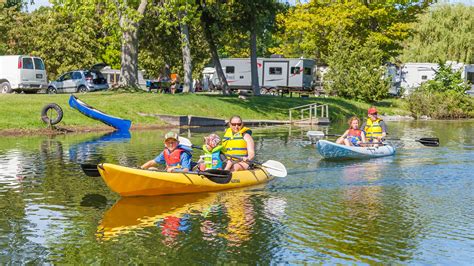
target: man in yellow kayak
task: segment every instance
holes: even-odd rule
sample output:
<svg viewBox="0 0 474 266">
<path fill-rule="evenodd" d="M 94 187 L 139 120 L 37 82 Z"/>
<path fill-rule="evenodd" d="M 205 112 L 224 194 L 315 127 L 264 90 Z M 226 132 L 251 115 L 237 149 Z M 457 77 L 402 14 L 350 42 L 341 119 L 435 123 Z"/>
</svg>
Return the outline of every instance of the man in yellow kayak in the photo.
<svg viewBox="0 0 474 266">
<path fill-rule="evenodd" d="M 141 166 L 142 169 L 146 169 L 157 166 L 159 164 L 166 164 L 166 172 L 188 172 L 191 167 L 191 149 L 188 147 L 183 145 L 179 145 L 179 137 L 177 133 L 172 132 L 168 132 L 165 136 L 165 142 L 164 140 L 165 147 L 164 151 L 159 154 L 156 158 L 147 162 Z"/>
<path fill-rule="evenodd" d="M 243 122 L 240 116 L 232 116 L 229 121 L 229 127 L 226 131 L 224 135 L 223 144 L 223 151 L 225 155 L 229 158 L 226 165 L 225 170 L 237 171 L 249 169 L 250 165 L 250 161 L 254 160 L 255 154 L 254 145 L 254 141 L 251 135 L 251 130 L 244 126 Z"/>
</svg>

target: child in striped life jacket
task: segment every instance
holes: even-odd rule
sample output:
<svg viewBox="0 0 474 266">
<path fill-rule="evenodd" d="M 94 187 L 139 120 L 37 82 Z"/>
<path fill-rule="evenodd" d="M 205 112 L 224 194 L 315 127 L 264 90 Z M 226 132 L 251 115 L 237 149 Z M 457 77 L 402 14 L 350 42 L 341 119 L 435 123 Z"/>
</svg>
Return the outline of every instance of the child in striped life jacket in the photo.
<svg viewBox="0 0 474 266">
<path fill-rule="evenodd" d="M 341 144 L 343 144 L 347 146 L 361 146 L 361 143 L 366 143 L 365 134 L 362 130 L 359 129 L 360 120 L 356 117 L 351 117 L 348 121 L 349 127 L 340 138 L 337 139 L 336 143 Z"/>
<path fill-rule="evenodd" d="M 202 147 L 204 154 L 198 163 L 199 165 L 199 169 L 202 171 L 210 169 L 223 169 L 223 166 L 226 161 L 227 160 L 225 156 L 222 152 L 223 147 L 224 146 L 220 145 L 221 140 L 219 136 L 215 134 L 211 134 L 204 138 L 205 143 Z"/>
</svg>

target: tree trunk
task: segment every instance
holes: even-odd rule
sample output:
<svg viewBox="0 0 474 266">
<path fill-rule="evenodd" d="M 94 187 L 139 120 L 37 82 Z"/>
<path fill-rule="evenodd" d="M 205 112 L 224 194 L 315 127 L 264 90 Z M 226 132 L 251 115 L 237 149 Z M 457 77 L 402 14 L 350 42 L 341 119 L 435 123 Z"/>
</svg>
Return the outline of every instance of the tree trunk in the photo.
<svg viewBox="0 0 474 266">
<path fill-rule="evenodd" d="M 251 55 L 250 59 L 251 67 L 251 84 L 254 96 L 259 96 L 260 94 L 260 89 L 258 75 L 257 54 L 257 41 L 256 32 L 254 28 L 252 28 L 250 32 L 250 47 Z"/>
<path fill-rule="evenodd" d="M 123 29 L 122 37 L 121 60 L 121 71 L 119 85 L 121 86 L 138 88 L 138 30 L 140 25 L 140 21 L 135 22 L 129 18 L 126 12 L 125 13 L 118 9 L 120 27 Z M 148 1 L 146 0 L 141 0 L 137 11 L 141 16 L 145 12 Z"/>
<path fill-rule="evenodd" d="M 184 77 L 183 92 L 185 93 L 193 91 L 192 72 L 192 61 L 190 48 L 189 29 L 188 25 L 184 23 L 180 23 L 181 32 L 182 52 L 183 61 Z M 183 19 L 187 14 L 183 12 L 179 12 L 179 18 L 181 22 Z"/>
<path fill-rule="evenodd" d="M 224 95 L 227 95 L 229 92 L 228 84 L 225 76 L 221 66 L 219 56 L 217 51 L 217 47 L 214 40 L 213 35 L 211 31 L 209 23 L 207 21 L 209 20 L 208 16 L 209 16 L 205 10 L 202 10 L 202 13 L 200 18 L 202 27 L 204 32 L 204 35 L 209 46 L 213 63 L 217 73 L 220 84 L 222 87 L 222 91 Z"/>
<path fill-rule="evenodd" d="M 126 87 L 138 87 L 138 42 L 137 33 L 138 29 L 137 27 L 137 23 L 133 23 L 127 27 L 127 30 L 124 30 L 122 36 L 121 62 L 121 69 L 120 80 L 119 85 Z"/>
</svg>

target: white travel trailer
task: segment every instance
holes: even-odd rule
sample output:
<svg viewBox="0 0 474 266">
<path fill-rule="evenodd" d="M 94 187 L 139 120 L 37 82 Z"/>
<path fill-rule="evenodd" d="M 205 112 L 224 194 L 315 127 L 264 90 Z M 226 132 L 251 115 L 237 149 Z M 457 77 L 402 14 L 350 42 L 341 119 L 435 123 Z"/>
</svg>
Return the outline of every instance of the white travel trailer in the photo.
<svg viewBox="0 0 474 266">
<path fill-rule="evenodd" d="M 418 87 L 424 82 L 434 79 L 435 76 L 440 66 L 436 63 L 405 63 L 400 72 L 400 87 L 404 89 L 404 94 L 407 95 L 411 93 L 414 89 Z M 463 63 L 459 63 L 451 61 L 447 61 L 446 64 L 450 66 L 455 71 L 461 70 L 461 75 L 463 79 L 467 82 L 471 84 L 471 93 L 474 89 L 474 72 L 474 65 L 464 65 Z"/>
<path fill-rule="evenodd" d="M 259 84 L 263 92 L 276 89 L 291 90 L 312 90 L 313 74 L 315 66 L 315 61 L 310 59 L 298 58 L 258 58 L 257 61 Z M 222 68 L 227 79 L 227 81 L 231 89 L 247 89 L 251 88 L 251 71 L 250 58 L 227 58 L 220 60 Z M 211 88 L 220 86 L 216 71 L 211 71 L 207 67 L 203 72 L 203 84 L 209 83 Z"/>
<path fill-rule="evenodd" d="M 31 92 L 35 93 L 42 89 L 46 89 L 48 85 L 47 77 L 44 63 L 42 59 L 38 57 L 23 55 L 10 55 L 6 56 L 0 56 L 0 93 L 22 92 Z"/>
<path fill-rule="evenodd" d="M 404 90 L 404 94 L 407 95 L 411 93 L 414 89 L 418 87 L 424 82 L 434 79 L 436 72 L 440 66 L 435 63 L 407 63 L 403 65 L 400 74 L 400 85 Z"/>
</svg>

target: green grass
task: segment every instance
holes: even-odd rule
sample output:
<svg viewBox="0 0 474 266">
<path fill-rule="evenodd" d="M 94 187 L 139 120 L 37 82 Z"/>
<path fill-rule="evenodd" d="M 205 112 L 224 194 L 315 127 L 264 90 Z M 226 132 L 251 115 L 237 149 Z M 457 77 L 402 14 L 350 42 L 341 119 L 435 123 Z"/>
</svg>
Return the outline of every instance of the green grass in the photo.
<svg viewBox="0 0 474 266">
<path fill-rule="evenodd" d="M 162 121 L 154 117 L 138 115 L 139 113 L 152 114 L 187 115 L 206 116 L 226 119 L 233 115 L 237 114 L 246 119 L 288 120 L 288 108 L 313 103 L 324 103 L 329 104 L 329 111 L 331 120 L 340 120 L 355 114 L 364 117 L 369 104 L 337 98 L 322 98 L 276 97 L 270 96 L 250 97 L 246 100 L 239 99 L 235 96 L 231 96 L 196 94 L 178 94 L 174 95 L 166 94 L 138 93 L 119 93 L 106 92 L 100 93 L 77 94 L 78 98 L 90 105 L 109 114 L 132 120 L 132 125 L 163 125 Z M 47 127 L 40 119 L 41 109 L 48 103 L 57 103 L 63 108 L 64 116 L 59 126 L 94 126 L 102 124 L 83 115 L 69 107 L 68 102 L 70 95 L 66 94 L 49 95 L 43 94 L 0 94 L 0 129 L 39 129 Z M 409 114 L 404 108 L 402 100 L 391 99 L 379 103 L 380 113 L 395 114 Z"/>
</svg>

